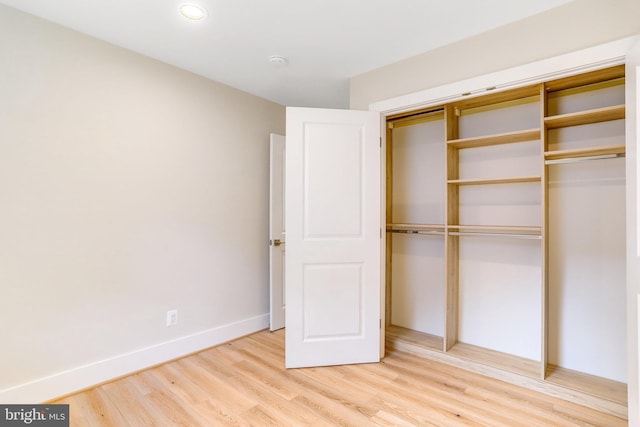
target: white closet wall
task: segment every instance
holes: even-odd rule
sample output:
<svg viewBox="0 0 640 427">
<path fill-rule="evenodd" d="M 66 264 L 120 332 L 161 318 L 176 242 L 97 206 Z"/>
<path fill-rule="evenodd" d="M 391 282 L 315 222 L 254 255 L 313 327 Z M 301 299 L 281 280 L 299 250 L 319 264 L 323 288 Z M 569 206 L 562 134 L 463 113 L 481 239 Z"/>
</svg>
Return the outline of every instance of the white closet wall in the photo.
<svg viewBox="0 0 640 427">
<path fill-rule="evenodd" d="M 394 223 L 420 224 L 444 224 L 445 170 L 445 150 L 442 116 L 434 120 L 394 129 L 394 141 L 392 150 L 393 190 L 392 206 Z M 440 235 L 394 234 L 391 243 L 393 264 L 392 275 L 393 286 L 391 296 L 391 324 L 438 336 L 444 336 L 444 302 L 445 280 L 444 237 Z"/>
<path fill-rule="evenodd" d="M 549 348 L 549 363 L 556 365 L 626 383 L 626 313 L 624 309 L 626 303 L 625 250 L 625 178 L 624 157 L 567 164 L 560 164 L 550 167 L 549 190 L 549 319 L 550 323 Z M 624 123 L 609 122 L 607 127 L 618 127 L 618 141 L 624 141 Z"/>
<path fill-rule="evenodd" d="M 459 313 L 458 341 L 510 354 L 531 360 L 540 361 L 541 314 L 540 269 L 541 250 L 539 240 L 525 240 L 500 237 L 463 237 L 460 242 Z"/>
</svg>

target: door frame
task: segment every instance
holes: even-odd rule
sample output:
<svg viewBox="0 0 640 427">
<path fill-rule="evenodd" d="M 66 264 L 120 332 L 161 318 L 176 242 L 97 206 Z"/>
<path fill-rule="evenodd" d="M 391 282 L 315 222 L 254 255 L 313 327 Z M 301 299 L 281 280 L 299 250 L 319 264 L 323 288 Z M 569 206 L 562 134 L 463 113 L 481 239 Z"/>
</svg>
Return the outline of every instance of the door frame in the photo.
<svg viewBox="0 0 640 427">
<path fill-rule="evenodd" d="M 430 107 L 493 91 L 500 91 L 521 87 L 617 65 L 625 64 L 627 56 L 635 46 L 640 46 L 640 34 L 607 43 L 511 68 L 372 103 L 368 106 L 370 111 L 378 111 L 381 115 L 381 125 L 386 128 L 386 120 L 388 116 Z M 636 204 L 640 203 L 640 167 L 637 163 L 635 146 L 632 146 L 631 155 L 627 155 L 625 164 L 627 176 L 627 234 L 632 233 L 634 244 L 627 245 L 627 329 L 628 399 L 628 415 L 629 425 L 640 425 L 640 348 L 640 291 L 636 282 L 640 281 L 640 265 L 636 267 L 629 264 L 640 264 L 640 207 L 636 210 Z M 382 167 L 381 196 L 386 198 L 386 168 Z M 638 139 L 637 129 L 633 132 L 627 131 L 627 145 Z M 385 303 L 384 285 L 381 294 L 381 315 L 384 326 Z M 386 147 L 386 131 L 381 130 L 382 146 Z M 381 263 L 382 270 L 381 275 L 386 276 L 384 258 Z M 385 154 L 386 150 L 382 150 L 382 161 L 386 164 Z M 636 84 L 640 87 L 640 76 L 636 76 Z M 383 347 L 380 355 L 385 353 Z"/>
<path fill-rule="evenodd" d="M 270 136 L 269 207 L 269 272 L 270 316 L 269 327 L 271 331 L 279 330 L 285 327 L 285 313 L 286 307 L 284 295 L 284 260 L 286 248 L 286 231 L 284 227 L 284 203 L 285 163 L 283 154 L 285 149 L 285 136 L 271 132 Z"/>
</svg>

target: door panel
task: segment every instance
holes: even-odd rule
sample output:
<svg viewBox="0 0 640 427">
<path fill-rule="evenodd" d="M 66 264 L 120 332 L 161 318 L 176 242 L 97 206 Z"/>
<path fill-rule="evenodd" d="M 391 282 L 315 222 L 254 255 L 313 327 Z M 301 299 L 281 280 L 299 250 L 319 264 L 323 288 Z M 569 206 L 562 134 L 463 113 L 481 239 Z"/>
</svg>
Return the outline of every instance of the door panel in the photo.
<svg viewBox="0 0 640 427">
<path fill-rule="evenodd" d="M 287 108 L 286 193 L 287 262 L 285 275 L 287 308 L 286 317 L 286 367 L 316 366 L 380 361 L 381 232 L 380 141 L 379 114 L 370 112 L 296 108 Z"/>
<path fill-rule="evenodd" d="M 303 172 L 305 184 L 305 201 L 303 223 L 305 239 L 362 238 L 362 213 L 360 209 L 363 205 L 363 188 L 362 161 L 363 141 L 360 135 L 361 127 L 332 125 L 323 123 L 309 123 L 305 125 L 304 156 L 305 167 Z"/>
</svg>

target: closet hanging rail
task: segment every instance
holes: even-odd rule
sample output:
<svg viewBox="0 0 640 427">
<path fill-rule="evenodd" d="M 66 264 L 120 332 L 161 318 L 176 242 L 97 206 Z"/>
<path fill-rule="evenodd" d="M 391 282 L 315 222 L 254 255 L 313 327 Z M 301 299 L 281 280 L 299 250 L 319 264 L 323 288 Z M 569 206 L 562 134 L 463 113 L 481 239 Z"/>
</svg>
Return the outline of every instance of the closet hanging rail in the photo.
<svg viewBox="0 0 640 427">
<path fill-rule="evenodd" d="M 409 234 L 430 235 L 444 235 L 444 231 L 430 230 L 431 231 L 419 230 L 408 230 L 390 229 L 392 230 L 387 230 L 393 233 Z"/>
<path fill-rule="evenodd" d="M 529 234 L 522 234 L 500 233 L 478 232 L 456 232 L 450 231 L 448 234 L 451 236 L 466 236 L 489 237 L 501 237 L 522 239 L 539 240 L 542 238 L 541 235 Z"/>
<path fill-rule="evenodd" d="M 585 161 L 596 160 L 609 159 L 621 157 L 625 157 L 625 153 L 617 153 L 613 154 L 597 155 L 591 156 L 571 157 L 558 159 L 546 160 L 545 165 L 561 164 L 568 163 L 573 163 Z"/>
</svg>

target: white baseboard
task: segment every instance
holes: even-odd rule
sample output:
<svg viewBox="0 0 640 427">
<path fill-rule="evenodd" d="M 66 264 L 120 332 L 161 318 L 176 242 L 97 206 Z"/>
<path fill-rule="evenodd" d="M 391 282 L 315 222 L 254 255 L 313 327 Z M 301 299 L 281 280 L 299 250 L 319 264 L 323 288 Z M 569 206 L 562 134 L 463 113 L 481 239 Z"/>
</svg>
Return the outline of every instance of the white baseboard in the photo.
<svg viewBox="0 0 640 427">
<path fill-rule="evenodd" d="M 24 404 L 45 402 L 160 364 L 264 329 L 269 326 L 269 315 L 266 314 L 203 331 L 106 359 L 74 368 L 0 391 L 0 402 L 4 404 L 20 403 Z"/>
</svg>

